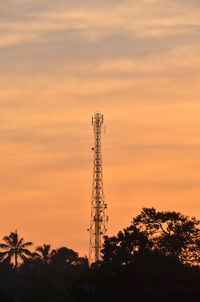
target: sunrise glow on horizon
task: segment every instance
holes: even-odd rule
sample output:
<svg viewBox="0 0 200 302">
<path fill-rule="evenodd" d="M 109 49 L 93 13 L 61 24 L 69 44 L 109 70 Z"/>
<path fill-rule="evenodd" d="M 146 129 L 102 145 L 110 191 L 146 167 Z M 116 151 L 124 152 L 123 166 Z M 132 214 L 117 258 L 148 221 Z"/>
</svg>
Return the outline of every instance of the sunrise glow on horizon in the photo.
<svg viewBox="0 0 200 302">
<path fill-rule="evenodd" d="M 113 235 L 124 227 L 130 225 L 132 217 L 137 215 L 143 207 L 154 207 L 158 210 L 174 210 L 190 216 L 200 217 L 200 117 L 200 55 L 200 2 L 195 0 L 112 0 L 108 1 L 102 0 L 43 0 L 1 0 L 0 5 L 1 26 L 0 35 L 0 86 L 1 134 L 0 145 L 1 179 L 0 183 L 1 225 L 1 238 L 16 229 L 27 240 L 33 241 L 36 246 L 48 242 L 54 247 L 68 246 L 83 255 L 88 254 L 89 235 L 87 231 L 90 223 L 90 200 L 92 188 L 93 142 L 93 133 L 91 118 L 97 110 L 105 116 L 105 130 L 102 139 L 104 186 L 109 218 L 108 234 Z"/>
</svg>

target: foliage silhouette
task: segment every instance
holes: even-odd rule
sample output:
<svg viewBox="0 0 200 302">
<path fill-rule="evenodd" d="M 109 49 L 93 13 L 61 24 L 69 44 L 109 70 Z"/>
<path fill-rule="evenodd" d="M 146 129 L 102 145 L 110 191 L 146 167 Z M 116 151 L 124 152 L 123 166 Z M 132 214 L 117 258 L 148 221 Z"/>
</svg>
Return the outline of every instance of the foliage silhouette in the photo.
<svg viewBox="0 0 200 302">
<path fill-rule="evenodd" d="M 49 263 L 50 259 L 51 259 L 51 255 L 52 251 L 51 250 L 51 246 L 49 244 L 45 244 L 42 246 L 40 246 L 36 248 L 36 256 L 35 254 L 36 258 L 38 256 L 41 260 L 42 261 L 45 263 Z"/>
<path fill-rule="evenodd" d="M 200 230 L 198 227 L 200 221 L 193 217 L 191 218 L 180 213 L 167 211 L 165 212 L 158 212 L 153 208 L 143 208 L 141 214 L 134 218 L 132 224 L 137 228 L 144 231 L 146 235 L 153 243 L 154 249 L 160 250 L 167 255 L 169 255 L 179 258 L 182 262 L 189 263 L 200 263 L 199 250 L 200 252 Z"/>
<path fill-rule="evenodd" d="M 89 266 L 87 257 L 79 257 L 78 253 L 67 247 L 62 247 L 54 250 L 47 244 L 38 247 L 34 253 L 29 252 L 22 255 L 22 261 L 18 266 L 13 266 L 10 261 L 11 257 L 3 251 L 1 256 L 0 267 L 0 301 L 5 302 L 87 302 L 113 301 L 118 302 L 145 302 L 149 301 L 176 302 L 200 301 L 200 293 L 199 289 L 200 279 L 200 268 L 197 261 L 200 254 L 198 242 L 199 237 L 198 222 L 195 218 L 190 219 L 182 214 L 173 212 L 158 212 L 154 209 L 148 209 L 144 208 L 140 214 L 134 218 L 131 225 L 121 231 L 115 236 L 105 238 L 104 247 L 102 251 L 103 258 L 101 262 Z M 16 232 L 9 236 L 9 248 L 5 248 L 7 253 L 11 250 L 10 245 L 14 246 L 14 235 L 16 243 L 21 241 Z M 25 243 L 22 240 L 20 246 Z"/>
<path fill-rule="evenodd" d="M 66 247 L 62 247 L 52 251 L 51 256 L 51 263 L 61 266 L 69 264 L 76 264 L 78 260 L 78 253 L 72 250 L 73 249 L 69 249 Z"/>
<path fill-rule="evenodd" d="M 0 243 L 0 248 L 3 248 L 1 249 L 6 250 L 5 252 L 1 252 L 1 257 L 6 261 L 10 262 L 13 257 L 14 259 L 14 266 L 16 270 L 18 266 L 18 259 L 19 257 L 22 259 L 26 258 L 27 256 L 31 257 L 32 255 L 32 253 L 26 248 L 34 244 L 31 242 L 24 242 L 24 238 L 23 237 L 19 238 L 17 231 L 17 229 L 15 232 L 11 232 L 10 235 L 4 237 L 3 240 L 7 243 Z"/>
<path fill-rule="evenodd" d="M 134 261 L 135 255 L 140 254 L 157 253 L 174 257 L 185 263 L 196 264 L 200 264 L 200 229 L 198 229 L 199 221 L 194 218 L 189 219 L 188 217 L 176 212 L 158 212 L 153 208 L 143 208 L 142 213 L 135 218 L 134 217 L 131 225 L 121 231 L 115 236 L 111 237 L 105 236 L 104 247 L 102 251 L 104 261 L 108 263 L 128 264 Z"/>
</svg>

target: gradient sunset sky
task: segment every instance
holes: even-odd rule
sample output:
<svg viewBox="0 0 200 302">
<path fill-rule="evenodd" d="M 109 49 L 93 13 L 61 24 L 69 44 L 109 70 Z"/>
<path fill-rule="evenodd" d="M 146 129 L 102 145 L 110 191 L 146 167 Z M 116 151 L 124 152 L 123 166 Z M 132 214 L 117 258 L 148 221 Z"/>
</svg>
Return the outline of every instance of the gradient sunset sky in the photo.
<svg viewBox="0 0 200 302">
<path fill-rule="evenodd" d="M 200 0 L 194 0 L 21 0 L 0 0 L 0 172 L 0 203 L 1 211 L 0 238 L 17 229 L 26 240 L 33 241 L 36 246 L 45 243 L 51 243 L 53 247 L 66 246 L 80 252 L 81 256 L 88 253 L 90 202 L 92 179 L 92 159 L 93 134 L 91 124 L 91 117 L 97 110 L 105 115 L 106 132 L 103 136 L 103 153 L 105 192 L 110 220 L 108 228 L 110 235 L 129 225 L 133 216 L 138 215 L 142 207 L 155 207 L 159 210 L 175 210 L 191 216 L 200 217 L 200 10 Z"/>
</svg>

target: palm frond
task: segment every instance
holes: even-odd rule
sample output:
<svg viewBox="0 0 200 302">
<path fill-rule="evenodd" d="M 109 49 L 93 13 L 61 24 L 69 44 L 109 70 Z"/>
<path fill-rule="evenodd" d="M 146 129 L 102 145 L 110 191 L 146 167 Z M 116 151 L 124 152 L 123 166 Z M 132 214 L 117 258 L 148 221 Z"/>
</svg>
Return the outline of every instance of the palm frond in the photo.
<svg viewBox="0 0 200 302">
<path fill-rule="evenodd" d="M 36 248 L 36 251 L 38 251 L 43 254 L 43 253 L 47 253 L 48 254 L 51 248 L 51 247 L 48 243 L 47 245 L 45 244 L 42 246 L 40 246 Z"/>
<path fill-rule="evenodd" d="M 5 244 L 1 243 L 3 244 L 0 244 L 0 248 L 5 249 L 9 249 L 11 247 L 9 245 Z"/>
<path fill-rule="evenodd" d="M 40 255 L 38 253 L 34 252 L 30 253 L 33 255 L 31 255 L 34 259 L 39 257 L 40 259 Z"/>
<path fill-rule="evenodd" d="M 34 255 L 33 254 L 32 252 L 27 249 L 21 248 L 20 247 L 19 252 L 20 256 L 24 254 L 30 256 Z"/>
<path fill-rule="evenodd" d="M 5 251 L 7 252 L 0 252 L 0 257 L 4 257 L 3 258 L 7 255 L 9 255 L 9 252 Z"/>
<path fill-rule="evenodd" d="M 15 232 L 11 232 L 9 236 L 5 236 L 3 239 L 8 245 L 13 246 L 11 247 L 17 246 L 18 240 L 18 236 L 17 229 Z"/>
<path fill-rule="evenodd" d="M 49 244 L 45 245 L 44 243 L 45 250 L 49 253 L 50 249 L 51 249 L 51 245 Z"/>
<path fill-rule="evenodd" d="M 44 252 L 43 247 L 39 246 L 41 247 L 37 247 L 36 250 L 36 252 L 39 252 L 42 256 L 43 254 L 43 250 Z"/>
<path fill-rule="evenodd" d="M 18 241 L 17 246 L 19 247 L 23 244 L 24 238 L 23 237 Z"/>
<path fill-rule="evenodd" d="M 6 255 L 8 256 L 3 259 L 4 264 L 6 262 L 10 263 L 11 261 L 12 256 L 10 255 Z"/>
<path fill-rule="evenodd" d="M 20 248 L 23 248 L 28 246 L 32 246 L 34 244 L 31 242 L 26 242 L 22 244 L 21 243 Z"/>
<path fill-rule="evenodd" d="M 50 244 L 45 244 L 42 246 L 40 246 L 36 248 L 36 252 L 37 250 L 40 254 L 41 259 L 46 262 L 48 262 L 49 259 L 51 254 L 51 248 Z"/>
<path fill-rule="evenodd" d="M 3 240 L 9 245 L 9 247 L 13 246 L 13 242 L 11 237 L 9 236 L 5 236 L 4 238 L 3 236 Z"/>
</svg>

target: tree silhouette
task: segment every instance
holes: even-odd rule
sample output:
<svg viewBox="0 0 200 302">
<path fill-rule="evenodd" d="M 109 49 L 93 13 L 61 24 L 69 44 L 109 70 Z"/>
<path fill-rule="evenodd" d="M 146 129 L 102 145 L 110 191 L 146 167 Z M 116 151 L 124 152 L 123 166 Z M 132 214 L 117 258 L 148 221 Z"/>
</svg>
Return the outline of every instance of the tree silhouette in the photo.
<svg viewBox="0 0 200 302">
<path fill-rule="evenodd" d="M 143 208 L 140 215 L 133 219 L 132 225 L 141 230 L 143 230 L 146 235 L 154 244 L 154 249 L 158 249 L 167 255 L 170 255 L 175 257 L 186 263 L 200 263 L 200 229 L 197 227 L 200 223 L 195 217 L 190 218 L 178 212 L 172 212 L 168 211 L 164 212 L 158 212 L 153 208 Z"/>
<path fill-rule="evenodd" d="M 199 221 L 194 218 L 190 218 L 179 213 L 175 212 L 158 212 L 153 208 L 143 208 L 142 213 L 135 218 L 134 217 L 131 225 L 118 233 L 117 236 L 110 237 L 106 236 L 105 237 L 104 247 L 102 251 L 104 261 L 108 263 L 128 264 L 134 261 L 134 256 L 139 253 L 142 254 L 150 252 L 153 253 L 158 253 L 176 258 L 184 263 L 196 264 L 200 264 L 200 229 L 197 228 Z"/>
<path fill-rule="evenodd" d="M 16 231 L 8 236 L 4 237 L 4 243 L 0 244 L 1 249 L 0 256 L 0 301 L 11 302 L 27 301 L 32 302 L 55 302 L 71 301 L 76 302 L 83 301 L 98 302 L 103 301 L 128 302 L 132 301 L 139 302 L 153 301 L 172 302 L 200 301 L 200 293 L 199 289 L 200 279 L 200 267 L 196 265 L 188 265 L 182 256 L 187 252 L 195 259 L 200 255 L 198 222 L 179 213 L 171 212 L 157 212 L 154 208 L 148 209 L 144 208 L 138 216 L 134 218 L 131 225 L 121 231 L 115 236 L 105 238 L 102 261 L 89 266 L 87 257 L 79 257 L 78 253 L 66 247 L 58 248 L 52 251 L 49 244 L 40 245 L 33 254 L 26 248 L 32 243 L 24 242 L 23 238 L 19 237 Z M 23 258 L 23 262 L 15 261 L 15 256 Z M 11 261 L 14 258 L 15 267 Z M 189 246 L 185 248 L 187 242 Z M 197 260 L 192 263 L 197 264 Z"/>
<path fill-rule="evenodd" d="M 66 247 L 62 247 L 52 251 L 51 256 L 51 263 L 57 264 L 58 265 L 73 264 L 77 263 L 78 259 L 78 253 L 74 251 L 73 250 Z"/>
<path fill-rule="evenodd" d="M 46 263 L 50 263 L 49 262 L 51 255 L 51 247 L 48 243 L 47 245 L 45 244 L 42 246 L 40 246 L 36 248 L 36 252 L 39 252 L 39 255 L 42 261 L 42 262 Z"/>
<path fill-rule="evenodd" d="M 2 252 L 1 251 L 1 255 L 5 261 L 11 262 L 12 258 L 14 258 L 14 268 L 17 269 L 18 265 L 18 259 L 19 257 L 23 259 L 27 257 L 28 256 L 32 256 L 32 253 L 26 248 L 34 243 L 30 242 L 24 242 L 24 238 L 23 237 L 19 238 L 17 231 L 17 229 L 15 232 L 11 232 L 10 235 L 4 237 L 3 240 L 6 242 L 4 243 L 0 243 L 0 248 L 1 248 L 6 251 Z"/>
<path fill-rule="evenodd" d="M 132 263 L 136 254 L 142 254 L 147 253 L 152 250 L 153 243 L 152 242 L 144 232 L 135 227 L 136 226 L 131 225 L 130 227 L 126 228 L 121 231 L 115 236 L 110 237 L 106 236 L 104 238 L 104 248 L 102 249 L 103 259 L 106 263 L 111 263 L 116 265 L 120 264 L 121 265 L 126 265 Z"/>
</svg>

